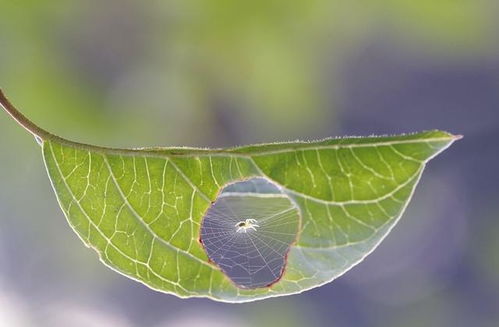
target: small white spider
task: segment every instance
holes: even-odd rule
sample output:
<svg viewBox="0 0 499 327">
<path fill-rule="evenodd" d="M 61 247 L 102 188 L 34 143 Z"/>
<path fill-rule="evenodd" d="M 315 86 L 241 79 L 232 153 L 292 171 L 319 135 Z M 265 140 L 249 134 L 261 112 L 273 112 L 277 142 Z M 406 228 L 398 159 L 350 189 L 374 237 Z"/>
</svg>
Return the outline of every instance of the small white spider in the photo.
<svg viewBox="0 0 499 327">
<path fill-rule="evenodd" d="M 249 228 L 250 229 L 254 231 L 256 231 L 256 227 L 261 227 L 257 224 L 257 220 L 253 219 L 247 219 L 243 221 L 241 221 L 235 224 L 235 228 L 236 226 L 237 228 L 236 232 L 240 233 L 244 232 L 245 234 Z"/>
</svg>

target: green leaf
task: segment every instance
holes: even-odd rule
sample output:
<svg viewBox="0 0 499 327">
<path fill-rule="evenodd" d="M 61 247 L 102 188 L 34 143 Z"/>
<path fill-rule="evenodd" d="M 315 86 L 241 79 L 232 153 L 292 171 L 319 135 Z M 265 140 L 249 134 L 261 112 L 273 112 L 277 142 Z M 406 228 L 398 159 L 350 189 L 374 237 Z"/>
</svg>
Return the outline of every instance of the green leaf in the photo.
<svg viewBox="0 0 499 327">
<path fill-rule="evenodd" d="M 344 273 L 372 252 L 398 221 L 411 197 L 427 162 L 459 138 L 441 130 L 389 137 L 341 138 L 318 141 L 265 144 L 226 149 L 162 148 L 136 149 L 112 149 L 75 143 L 55 136 L 38 128 L 18 112 L 3 98 L 4 107 L 19 122 L 39 138 L 47 170 L 60 205 L 70 225 L 85 244 L 95 250 L 105 265 L 156 290 L 182 297 L 205 297 L 228 302 L 242 302 L 297 293 L 328 283 Z"/>
</svg>

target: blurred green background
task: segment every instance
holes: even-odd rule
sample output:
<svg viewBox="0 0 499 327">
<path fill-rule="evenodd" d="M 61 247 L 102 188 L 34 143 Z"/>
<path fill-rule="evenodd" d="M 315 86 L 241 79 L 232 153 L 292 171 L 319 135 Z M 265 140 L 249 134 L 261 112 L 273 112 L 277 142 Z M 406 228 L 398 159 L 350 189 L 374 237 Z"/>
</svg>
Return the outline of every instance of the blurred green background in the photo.
<svg viewBox="0 0 499 327">
<path fill-rule="evenodd" d="M 39 147 L 31 137 L 4 114 L 0 114 L 0 326 L 480 326 L 499 326 L 499 179 L 497 174 L 499 125 L 499 5 L 496 0 L 469 0 L 275 1 L 179 0 L 138 2 L 130 0 L 46 1 L 0 1 L 0 87 L 27 116 L 49 131 L 80 142 L 123 147 L 163 145 L 223 146 L 347 135 L 390 134 L 440 128 L 466 137 L 430 164 L 403 220 L 372 255 L 336 282 L 302 294 L 241 305 L 229 305 L 199 299 L 183 300 L 155 292 L 100 265 L 96 254 L 84 246 L 69 227 L 59 209 L 44 170 Z"/>
</svg>

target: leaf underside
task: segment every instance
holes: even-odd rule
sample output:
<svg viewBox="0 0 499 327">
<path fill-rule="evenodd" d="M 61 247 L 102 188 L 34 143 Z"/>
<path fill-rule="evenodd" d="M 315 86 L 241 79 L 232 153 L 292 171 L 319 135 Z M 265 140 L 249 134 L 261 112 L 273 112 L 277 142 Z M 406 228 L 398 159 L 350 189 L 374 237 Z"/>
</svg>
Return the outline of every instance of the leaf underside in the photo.
<svg viewBox="0 0 499 327">
<path fill-rule="evenodd" d="M 329 139 L 324 141 L 268 144 L 228 149 L 157 148 L 137 150 L 122 150 L 87 147 L 47 140 L 42 142 L 44 160 L 60 205 L 71 226 L 86 245 L 96 250 L 101 260 L 109 267 L 156 290 L 182 297 L 207 297 L 224 302 L 243 302 L 296 293 L 328 283 L 344 273 L 370 253 L 390 231 L 404 211 L 427 162 L 450 145 L 457 137 L 442 131 L 431 131 L 417 134 L 385 137 Z M 285 267 L 278 281 L 268 286 L 249 289 L 238 286 L 208 256 L 200 241 L 203 218 L 224 187 L 233 183 L 261 176 L 278 187 L 297 206 L 299 213 L 299 230 L 287 253 Z"/>
</svg>

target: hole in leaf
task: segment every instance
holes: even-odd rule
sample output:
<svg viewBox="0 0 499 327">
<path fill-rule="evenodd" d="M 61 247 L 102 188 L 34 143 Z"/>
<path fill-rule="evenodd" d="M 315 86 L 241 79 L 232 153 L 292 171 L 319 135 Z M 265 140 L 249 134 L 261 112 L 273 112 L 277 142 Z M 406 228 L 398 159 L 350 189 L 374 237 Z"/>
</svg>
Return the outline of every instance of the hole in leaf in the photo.
<svg viewBox="0 0 499 327">
<path fill-rule="evenodd" d="M 217 264 L 221 269 L 238 287 L 251 289 L 270 286 L 278 281 L 283 274 L 287 259 L 287 254 L 291 245 L 296 239 L 299 226 L 300 214 L 296 205 L 280 188 L 263 178 L 253 178 L 248 180 L 231 184 L 224 188 L 216 200 L 208 210 L 203 220 L 201 228 L 201 241 L 210 260 Z"/>
</svg>

